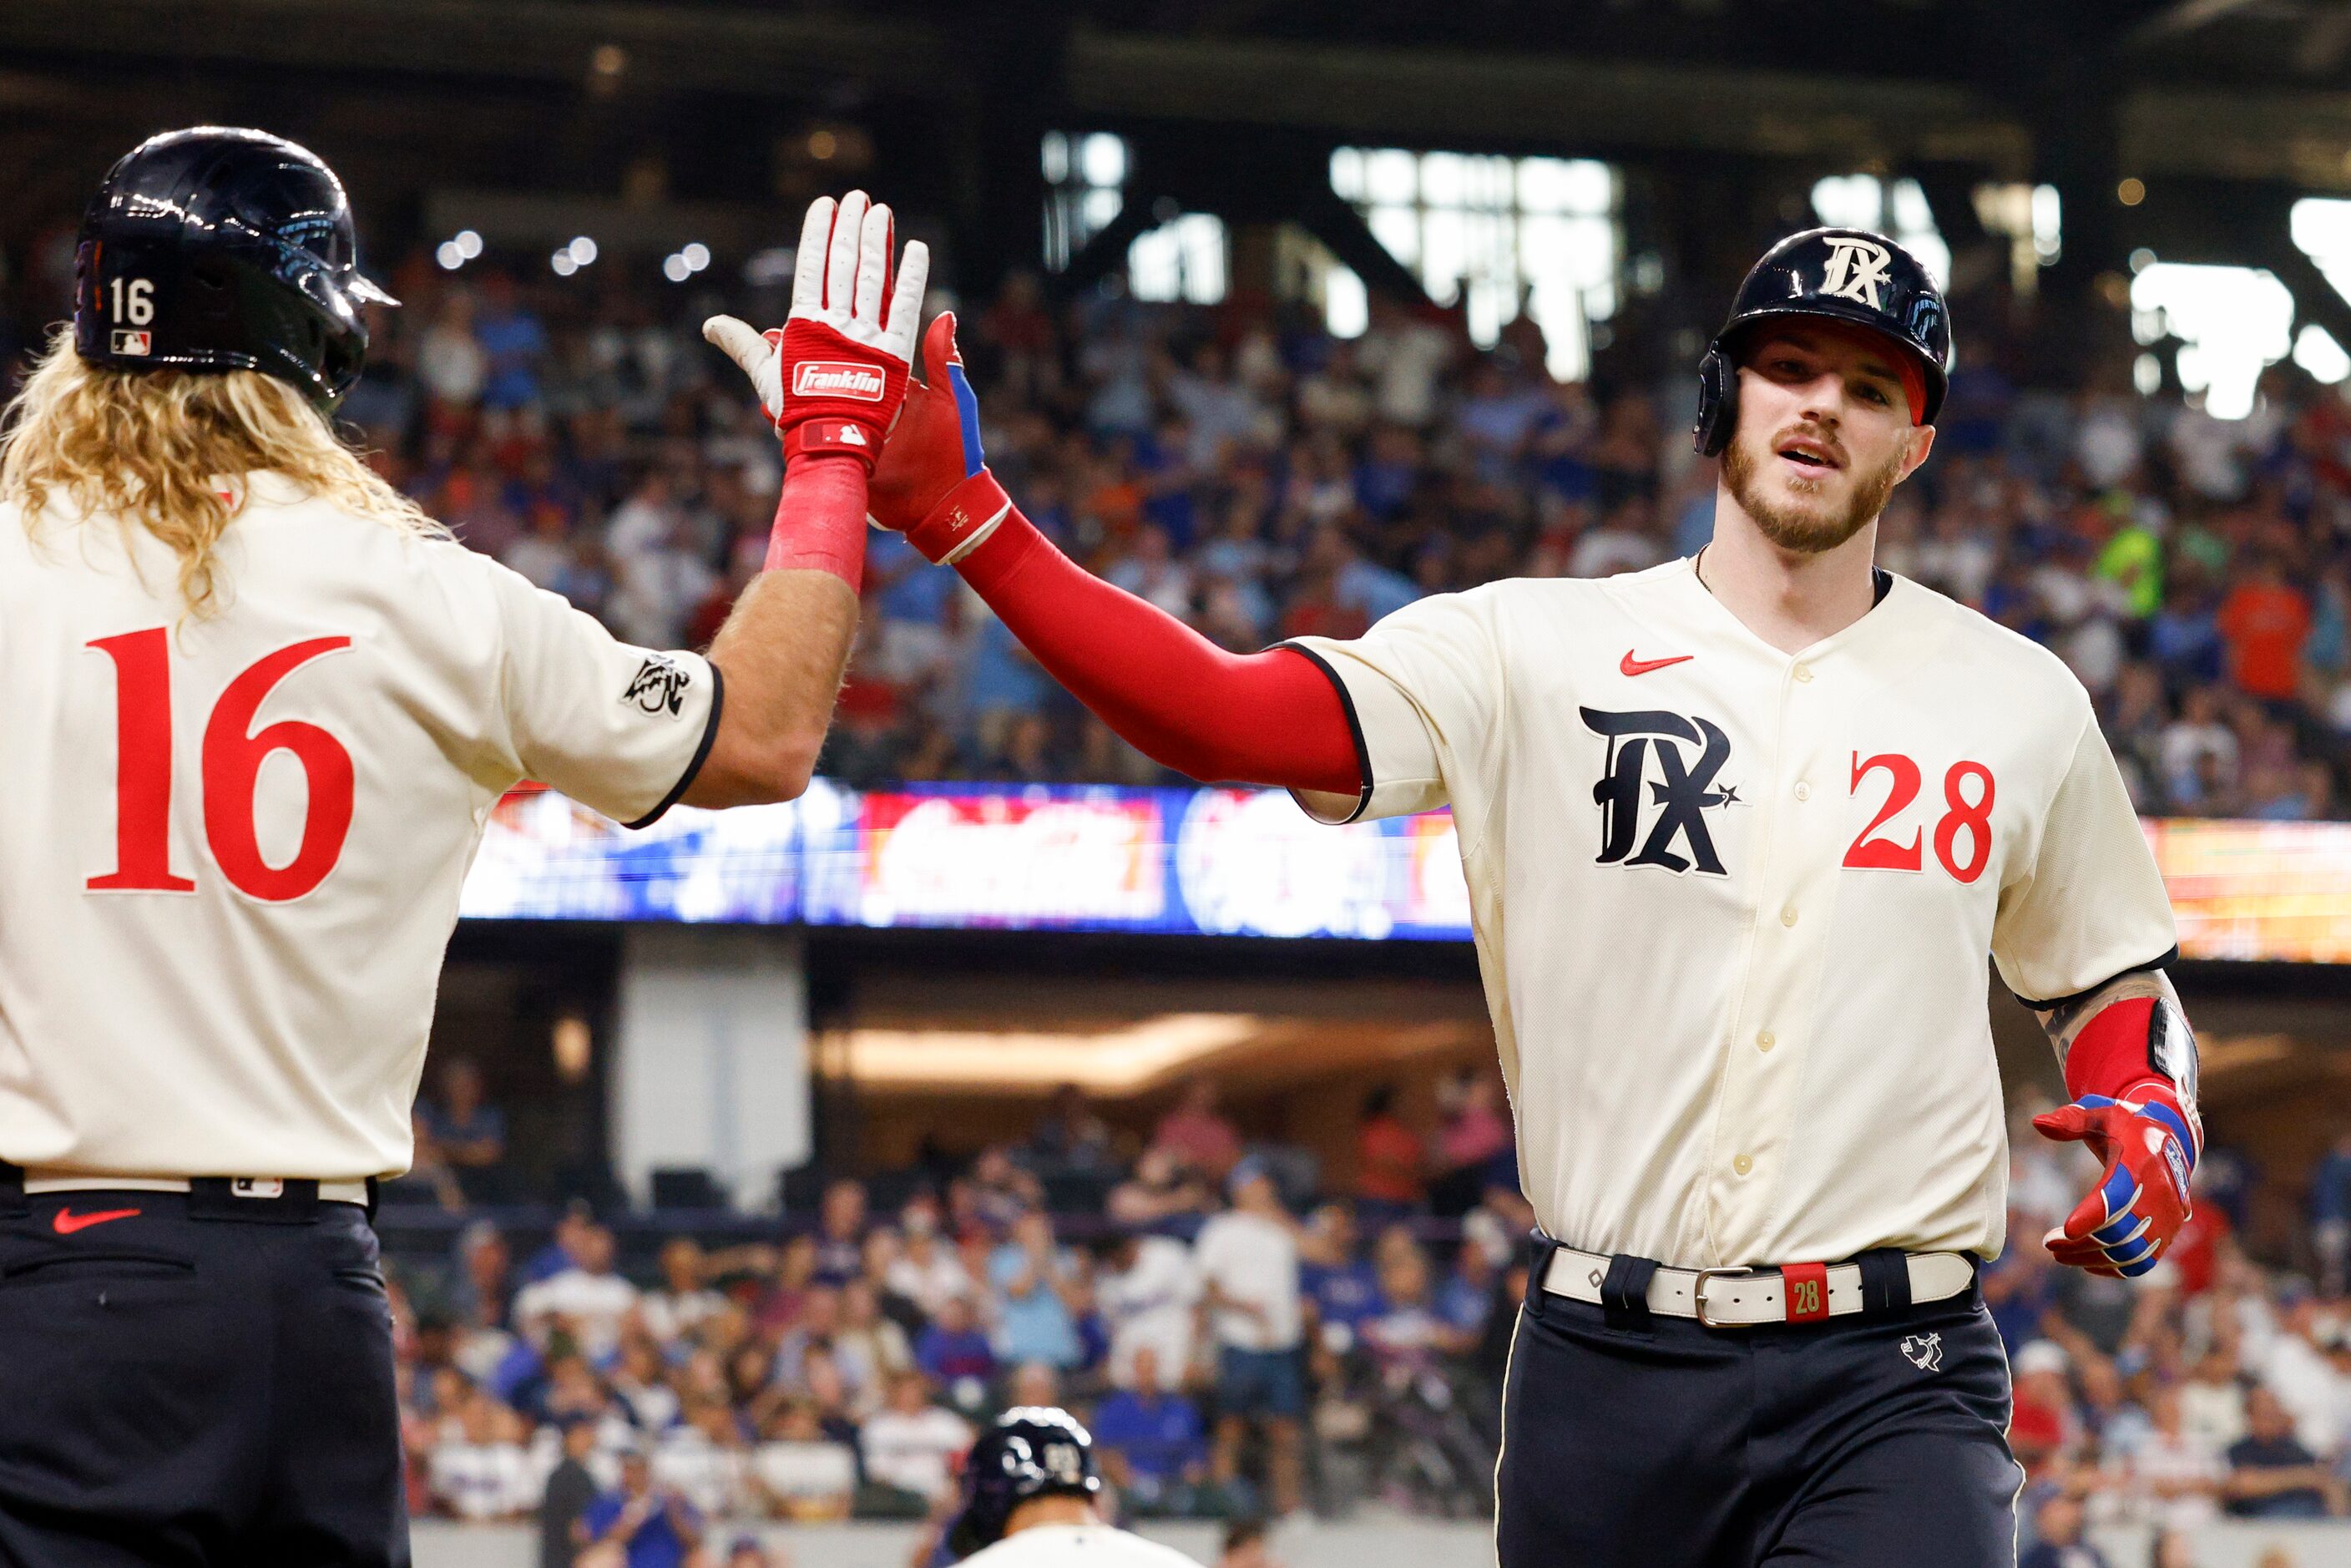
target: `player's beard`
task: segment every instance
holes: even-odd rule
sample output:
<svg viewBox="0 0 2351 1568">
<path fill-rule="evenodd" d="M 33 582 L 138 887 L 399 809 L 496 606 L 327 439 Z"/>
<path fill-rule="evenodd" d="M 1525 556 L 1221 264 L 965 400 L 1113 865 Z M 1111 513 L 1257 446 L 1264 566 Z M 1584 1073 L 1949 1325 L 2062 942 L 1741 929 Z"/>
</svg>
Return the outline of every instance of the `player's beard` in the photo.
<svg viewBox="0 0 2351 1568">
<path fill-rule="evenodd" d="M 1735 438 L 1724 454 L 1724 481 L 1733 497 L 1768 541 L 1782 549 L 1800 554 L 1824 553 L 1846 542 L 1882 513 L 1899 477 L 1905 453 L 1898 449 L 1875 470 L 1855 473 L 1846 506 L 1839 512 L 1828 513 L 1767 493 L 1761 463 L 1750 442 Z M 1776 432 L 1763 450 L 1764 457 L 1774 455 L 1782 440 L 1793 432 Z"/>
</svg>

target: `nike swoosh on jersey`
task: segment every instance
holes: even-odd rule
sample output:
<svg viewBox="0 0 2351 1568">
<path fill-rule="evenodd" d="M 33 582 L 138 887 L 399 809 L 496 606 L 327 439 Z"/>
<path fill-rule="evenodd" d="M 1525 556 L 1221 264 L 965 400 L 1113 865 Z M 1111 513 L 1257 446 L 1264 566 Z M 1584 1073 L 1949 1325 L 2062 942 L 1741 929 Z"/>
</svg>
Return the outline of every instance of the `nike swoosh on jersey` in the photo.
<svg viewBox="0 0 2351 1568">
<path fill-rule="evenodd" d="M 1695 655 L 1680 655 L 1651 660 L 1639 660 L 1629 648 L 1620 664 L 1620 673 L 1627 677 L 1635 676 L 1694 659 Z"/>
<path fill-rule="evenodd" d="M 70 1235 L 90 1227 L 139 1215 L 142 1211 L 135 1207 L 94 1212 L 77 1216 L 67 1207 L 58 1209 L 53 1219 L 53 1228 L 58 1235 Z"/>
</svg>

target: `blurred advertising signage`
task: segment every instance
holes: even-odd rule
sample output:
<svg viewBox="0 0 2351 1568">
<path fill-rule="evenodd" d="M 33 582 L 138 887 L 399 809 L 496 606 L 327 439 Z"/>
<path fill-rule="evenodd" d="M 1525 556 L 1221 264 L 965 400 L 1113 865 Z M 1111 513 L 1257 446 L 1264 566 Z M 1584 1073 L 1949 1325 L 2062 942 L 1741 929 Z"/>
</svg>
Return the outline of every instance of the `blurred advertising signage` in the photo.
<svg viewBox="0 0 2351 1568">
<path fill-rule="evenodd" d="M 866 792 L 818 780 L 799 801 L 719 812 L 680 808 L 634 834 L 550 790 L 517 789 L 495 808 L 460 904 L 465 917 L 1101 931 L 1280 937 L 1467 940 L 1471 920 L 1452 819 L 1445 812 L 1333 828 L 1313 824 L 1281 791 L 952 784 Z M 2185 957 L 2351 963 L 2351 824 L 2150 820 L 2144 826 L 2171 895 Z"/>
<path fill-rule="evenodd" d="M 495 808 L 460 904 L 465 917 L 1121 931 L 1145 933 L 1461 940 L 1469 936 L 1468 898 L 1448 813 L 1332 829 L 1314 825 L 1281 791 L 977 785 L 911 786 L 892 791 L 852 791 L 820 779 L 797 802 L 720 812 L 675 808 L 651 828 L 633 834 L 550 790 L 517 789 Z"/>
<path fill-rule="evenodd" d="M 2181 820 L 2148 821 L 2144 824 L 2171 897 L 2182 955 L 2189 958 L 2281 960 L 2323 963 L 2351 963 L 2351 823 Z"/>
</svg>

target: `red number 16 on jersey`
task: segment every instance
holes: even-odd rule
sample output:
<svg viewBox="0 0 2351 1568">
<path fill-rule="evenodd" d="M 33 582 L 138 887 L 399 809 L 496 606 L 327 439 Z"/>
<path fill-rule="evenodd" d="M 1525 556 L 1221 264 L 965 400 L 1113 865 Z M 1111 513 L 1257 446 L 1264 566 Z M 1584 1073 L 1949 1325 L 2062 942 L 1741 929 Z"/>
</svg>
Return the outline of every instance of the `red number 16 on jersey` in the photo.
<svg viewBox="0 0 2351 1568">
<path fill-rule="evenodd" d="M 273 689 L 303 664 L 351 643 L 340 636 L 306 640 L 262 657 L 238 674 L 223 693 L 205 726 L 201 753 L 204 837 L 215 864 L 234 886 L 254 898 L 278 903 L 300 897 L 317 887 L 335 866 L 348 834 L 354 800 L 353 764 L 347 748 L 323 727 L 288 719 L 249 733 L 259 706 Z M 169 827 L 173 764 L 168 632 L 162 627 L 93 641 L 87 645 L 112 660 L 117 687 L 116 869 L 85 883 L 90 891 L 193 891 L 195 883 L 171 871 Z M 258 774 L 266 757 L 278 749 L 290 753 L 304 769 L 308 801 L 298 846 L 287 864 L 271 867 L 261 852 L 254 817 Z"/>
</svg>

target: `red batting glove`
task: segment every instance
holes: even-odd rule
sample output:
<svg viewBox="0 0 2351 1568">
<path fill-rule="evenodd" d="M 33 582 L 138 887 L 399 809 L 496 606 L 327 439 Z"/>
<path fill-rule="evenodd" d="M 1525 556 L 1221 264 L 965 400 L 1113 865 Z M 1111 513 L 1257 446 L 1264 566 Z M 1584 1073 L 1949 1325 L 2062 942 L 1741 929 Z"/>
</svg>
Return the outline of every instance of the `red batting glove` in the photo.
<svg viewBox="0 0 2351 1568">
<path fill-rule="evenodd" d="M 2082 1141 L 2105 1167 L 2098 1186 L 2043 1242 L 2057 1261 L 2109 1277 L 2137 1277 L 2152 1270 L 2192 1210 L 2189 1186 L 2201 1140 L 2194 1119 L 2182 1106 L 2170 1083 L 2151 1080 L 2135 1086 L 2119 1098 L 2093 1093 L 2032 1119 L 2036 1131 L 2056 1141 Z"/>
<path fill-rule="evenodd" d="M 985 465 L 976 403 L 955 340 L 956 320 L 952 313 L 942 313 L 932 324 L 924 341 L 925 382 L 911 383 L 900 419 L 891 433 L 868 489 L 869 515 L 877 527 L 903 532 L 922 554 L 935 563 L 955 564 L 980 546 L 1009 510 L 1010 501 Z"/>
<path fill-rule="evenodd" d="M 785 328 L 762 333 L 731 316 L 712 317 L 704 326 L 705 338 L 726 352 L 748 375 L 783 442 L 787 457 L 836 454 L 856 457 L 869 474 L 905 398 L 927 267 L 927 248 L 919 242 L 908 243 L 892 290 L 889 275 L 893 236 L 892 212 L 854 190 L 839 203 L 820 197 L 808 210 L 798 252 L 791 308 Z"/>
</svg>

